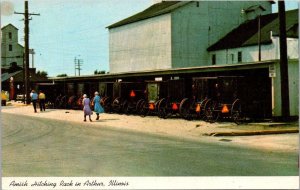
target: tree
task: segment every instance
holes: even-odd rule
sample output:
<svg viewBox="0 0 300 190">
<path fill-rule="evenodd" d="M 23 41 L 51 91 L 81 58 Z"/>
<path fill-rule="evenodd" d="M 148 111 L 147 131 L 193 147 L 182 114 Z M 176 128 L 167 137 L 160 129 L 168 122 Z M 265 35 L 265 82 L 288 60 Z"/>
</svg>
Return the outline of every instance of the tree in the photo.
<svg viewBox="0 0 300 190">
<path fill-rule="evenodd" d="M 56 76 L 58 77 L 67 77 L 67 74 L 60 74 L 58 75 Z"/>
<path fill-rule="evenodd" d="M 47 77 L 48 73 L 45 71 L 37 71 L 37 73 L 36 74 L 41 77 Z"/>
<path fill-rule="evenodd" d="M 100 74 L 104 74 L 107 73 L 103 70 L 101 71 L 95 70 L 94 73 L 94 75 Z"/>
</svg>

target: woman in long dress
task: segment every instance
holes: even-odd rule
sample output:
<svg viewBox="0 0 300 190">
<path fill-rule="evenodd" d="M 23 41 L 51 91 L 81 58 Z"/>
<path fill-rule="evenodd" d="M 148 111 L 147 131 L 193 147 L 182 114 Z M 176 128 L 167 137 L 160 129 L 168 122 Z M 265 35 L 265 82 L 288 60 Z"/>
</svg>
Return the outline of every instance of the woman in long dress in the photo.
<svg viewBox="0 0 300 190">
<path fill-rule="evenodd" d="M 87 114 L 89 117 L 90 122 L 92 122 L 91 117 L 92 111 L 90 107 L 90 99 L 86 96 L 88 95 L 84 94 L 83 97 L 82 104 L 83 104 L 84 120 L 85 123 L 86 119 Z"/>
<path fill-rule="evenodd" d="M 97 116 L 96 120 L 99 120 L 99 115 L 100 113 L 104 113 L 104 110 L 100 103 L 101 101 L 101 97 L 100 97 L 98 92 L 96 90 L 95 95 L 95 97 L 93 99 L 94 108 L 94 112 L 95 112 Z"/>
</svg>

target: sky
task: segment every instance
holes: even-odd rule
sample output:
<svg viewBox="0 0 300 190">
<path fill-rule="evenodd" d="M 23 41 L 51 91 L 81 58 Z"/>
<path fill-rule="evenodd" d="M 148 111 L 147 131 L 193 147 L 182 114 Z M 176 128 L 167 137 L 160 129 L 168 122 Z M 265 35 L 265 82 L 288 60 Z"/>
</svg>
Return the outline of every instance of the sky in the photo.
<svg viewBox="0 0 300 190">
<path fill-rule="evenodd" d="M 39 13 L 41 16 L 31 16 L 30 25 L 29 47 L 35 50 L 34 61 L 34 67 L 40 71 L 46 71 L 48 75 L 53 77 L 63 73 L 69 76 L 75 76 L 75 67 L 74 58 L 81 59 L 83 63 L 80 72 L 81 75 L 93 75 L 95 70 L 109 72 L 109 33 L 106 27 L 112 24 L 135 14 L 147 8 L 158 0 L 29 0 L 29 13 Z M 19 43 L 24 46 L 24 26 L 23 15 L 13 14 L 15 12 L 24 12 L 24 0 L 1 0 L 1 27 L 11 23 L 19 29 Z M 298 8 L 298 0 L 285 1 L 286 10 L 294 9 Z M 273 12 L 277 12 L 277 4 L 273 5 Z M 32 63 L 30 55 L 30 68 Z M 78 70 L 76 74 L 78 77 Z"/>
</svg>

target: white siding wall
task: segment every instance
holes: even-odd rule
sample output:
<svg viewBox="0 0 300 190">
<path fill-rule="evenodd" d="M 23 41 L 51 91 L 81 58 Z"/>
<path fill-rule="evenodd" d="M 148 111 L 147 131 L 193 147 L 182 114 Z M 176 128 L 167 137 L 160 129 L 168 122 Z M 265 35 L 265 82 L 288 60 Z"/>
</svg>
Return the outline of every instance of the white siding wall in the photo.
<svg viewBox="0 0 300 190">
<path fill-rule="evenodd" d="M 193 2 L 174 10 L 171 14 L 162 15 L 122 26 L 110 29 L 109 55 L 110 69 L 110 73 L 161 69 L 188 67 L 210 65 L 210 57 L 206 49 L 244 21 L 247 18 L 241 15 L 241 10 L 254 5 L 258 5 L 258 2 L 250 1 L 199 1 L 199 6 L 197 6 L 197 2 Z M 265 0 L 259 2 L 266 10 L 261 14 L 266 14 L 271 13 L 271 4 Z"/>
<path fill-rule="evenodd" d="M 175 10 L 172 14 L 172 60 L 173 68 L 196 66 L 210 65 L 210 56 L 206 49 L 239 25 L 247 18 L 241 15 L 241 10 L 257 4 L 258 2 L 246 1 L 222 1 L 218 2 L 214 1 L 200 1 L 197 7 L 197 2 L 194 2 Z M 263 1 L 259 3 L 267 10 L 262 13 L 264 14 L 271 13 L 271 4 Z"/>
<path fill-rule="evenodd" d="M 287 51 L 288 59 L 298 59 L 299 57 L 299 39 L 295 38 L 287 38 Z M 270 59 L 280 59 L 280 46 L 279 37 L 272 37 L 272 49 L 270 53 Z"/>
<path fill-rule="evenodd" d="M 155 17 L 119 27 L 113 28 L 109 30 L 110 34 L 109 41 L 109 53 L 110 73 L 137 71 L 149 70 L 162 69 L 167 69 L 171 68 L 171 18 L 170 14 L 166 14 L 161 16 Z"/>
<path fill-rule="evenodd" d="M 290 115 L 293 116 L 299 116 L 299 60 L 289 60 L 288 68 L 289 80 L 289 87 L 290 107 Z M 274 116 L 281 116 L 281 86 L 279 62 L 277 62 L 276 65 L 276 76 L 274 79 L 274 100 L 275 106 L 273 112 Z"/>
<path fill-rule="evenodd" d="M 18 30 L 12 26 L 10 25 L 9 25 L 2 30 L 1 52 L 1 61 L 2 61 L 1 65 L 4 67 L 10 66 L 11 63 L 16 62 L 18 66 L 24 67 L 23 66 L 23 54 L 24 48 L 20 45 L 18 43 Z M 9 37 L 9 32 L 13 33 L 12 34 L 12 38 L 10 40 Z M 9 51 L 9 45 L 12 45 L 12 51 Z M 16 56 L 21 56 L 21 58 L 16 58 Z"/>
<path fill-rule="evenodd" d="M 211 58 L 214 53 L 216 56 L 216 64 L 218 65 L 231 64 L 239 63 L 237 58 L 239 50 L 240 51 L 242 52 L 242 62 L 246 63 L 253 62 L 257 62 L 258 60 L 258 46 L 246 46 L 248 47 L 243 47 L 230 49 L 226 50 L 211 51 L 210 54 L 210 60 L 209 62 L 211 66 L 212 62 Z M 277 60 L 280 59 L 279 38 L 277 37 L 273 37 L 275 38 L 272 38 L 273 43 L 268 45 L 261 45 L 261 61 L 273 60 Z M 288 58 L 291 59 L 297 59 L 299 58 L 298 43 L 298 39 L 292 38 L 288 38 L 287 40 L 288 54 Z M 232 60 L 232 56 L 233 58 L 234 56 L 233 61 Z"/>
</svg>

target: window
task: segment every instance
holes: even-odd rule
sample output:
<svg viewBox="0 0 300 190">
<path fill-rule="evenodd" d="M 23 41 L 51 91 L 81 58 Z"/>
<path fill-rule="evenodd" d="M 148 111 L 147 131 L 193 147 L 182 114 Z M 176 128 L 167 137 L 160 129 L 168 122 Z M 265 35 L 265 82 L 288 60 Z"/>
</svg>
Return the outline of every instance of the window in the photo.
<svg viewBox="0 0 300 190">
<path fill-rule="evenodd" d="M 12 34 L 13 33 L 9 32 L 9 39 L 12 39 Z"/>
<path fill-rule="evenodd" d="M 212 65 L 216 65 L 216 54 L 213 54 L 212 57 Z"/>
<path fill-rule="evenodd" d="M 231 63 L 234 63 L 234 54 L 231 54 Z"/>
<path fill-rule="evenodd" d="M 240 50 L 238 53 L 238 61 L 239 63 L 242 62 L 242 52 Z"/>
<path fill-rule="evenodd" d="M 12 51 L 12 45 L 10 43 L 9 47 L 9 51 Z"/>
</svg>

